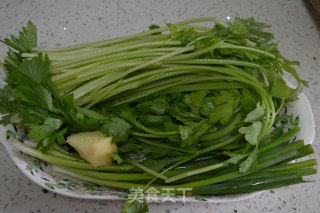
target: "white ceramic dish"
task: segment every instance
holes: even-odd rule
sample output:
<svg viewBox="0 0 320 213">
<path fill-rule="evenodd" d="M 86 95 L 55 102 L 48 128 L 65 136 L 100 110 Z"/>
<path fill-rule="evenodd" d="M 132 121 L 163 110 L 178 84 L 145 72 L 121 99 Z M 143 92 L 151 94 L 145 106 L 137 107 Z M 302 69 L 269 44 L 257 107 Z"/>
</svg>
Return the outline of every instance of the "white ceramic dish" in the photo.
<svg viewBox="0 0 320 213">
<path fill-rule="evenodd" d="M 41 187 L 54 192 L 58 194 L 76 198 L 89 199 L 112 200 L 118 200 L 123 199 L 118 195 L 123 195 L 123 193 L 108 187 L 102 187 L 91 184 L 75 179 L 63 174 L 58 173 L 53 170 L 52 166 L 27 155 L 17 151 L 10 145 L 11 141 L 6 135 L 7 128 L 0 126 L 0 139 L 13 161 L 21 172 L 30 179 Z M 315 128 L 314 119 L 311 107 L 307 97 L 303 94 L 299 94 L 299 100 L 287 106 L 288 112 L 293 114 L 299 116 L 301 129 L 297 137 L 303 139 L 307 145 L 313 142 L 315 134 Z M 260 191 L 255 193 L 249 193 L 237 195 L 219 196 L 213 196 L 205 198 L 206 202 L 231 202 L 250 198 L 261 193 Z M 173 201 L 185 201 L 183 197 L 173 197 Z M 197 199 L 190 197 L 186 197 L 186 200 L 191 201 L 198 201 Z"/>
</svg>

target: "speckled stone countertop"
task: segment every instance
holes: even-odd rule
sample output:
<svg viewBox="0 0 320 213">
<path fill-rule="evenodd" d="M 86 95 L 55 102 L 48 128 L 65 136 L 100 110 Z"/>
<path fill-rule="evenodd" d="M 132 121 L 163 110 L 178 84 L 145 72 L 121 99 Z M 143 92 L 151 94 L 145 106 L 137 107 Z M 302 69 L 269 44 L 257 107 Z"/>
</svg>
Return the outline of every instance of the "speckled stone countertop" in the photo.
<svg viewBox="0 0 320 213">
<path fill-rule="evenodd" d="M 228 16 L 252 17 L 272 25 L 272 31 L 279 42 L 279 48 L 287 58 L 301 61 L 300 70 L 302 77 L 310 82 L 310 88 L 304 88 L 304 92 L 311 103 L 315 117 L 316 127 L 316 137 L 313 143 L 319 160 L 320 106 L 320 25 L 316 23 L 320 18 L 315 15 L 306 1 L 290 0 L 248 0 L 236 1 L 231 0 L 215 1 L 211 0 L 185 1 L 181 0 L 171 1 L 142 0 L 132 1 L 121 1 L 102 0 L 92 1 L 78 0 L 33 1 L 19 0 L 0 0 L 0 38 L 2 39 L 10 34 L 16 34 L 21 27 L 30 19 L 36 24 L 39 30 L 39 41 L 41 45 L 50 47 L 68 45 L 138 32 L 146 29 L 151 23 L 162 24 L 190 18 L 206 16 L 213 16 L 225 21 Z M 1 144 L 0 146 L 0 213 L 6 212 L 13 213 L 21 212 L 25 213 L 38 212 L 83 212 L 87 213 L 96 212 L 119 212 L 123 203 L 119 201 L 100 201 L 73 199 L 55 194 L 41 188 L 22 175 L 14 165 Z M 229 203 L 175 203 L 153 204 L 149 205 L 150 212 L 216 212 L 240 213 L 275 212 L 290 212 L 313 213 L 320 212 L 320 175 L 316 175 L 313 179 L 319 180 L 311 183 L 266 191 L 252 199 Z"/>
</svg>

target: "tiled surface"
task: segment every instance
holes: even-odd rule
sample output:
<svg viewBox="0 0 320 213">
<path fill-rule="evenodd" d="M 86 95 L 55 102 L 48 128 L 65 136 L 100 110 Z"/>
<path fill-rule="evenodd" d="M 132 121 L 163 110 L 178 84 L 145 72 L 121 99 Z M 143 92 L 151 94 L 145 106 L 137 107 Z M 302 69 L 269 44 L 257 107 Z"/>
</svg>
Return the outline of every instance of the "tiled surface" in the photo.
<svg viewBox="0 0 320 213">
<path fill-rule="evenodd" d="M 213 16 L 225 21 L 227 16 L 254 17 L 258 20 L 271 24 L 281 51 L 287 58 L 301 61 L 300 70 L 302 77 L 310 82 L 310 88 L 304 88 L 304 92 L 310 101 L 314 112 L 316 124 L 316 137 L 314 145 L 317 151 L 315 156 L 319 157 L 320 109 L 320 26 L 315 23 L 320 17 L 312 17 L 307 5 L 303 1 L 289 0 L 245 0 L 239 1 L 227 0 L 215 1 L 209 0 L 187 1 L 180 0 L 172 1 L 141 0 L 135 1 L 111 1 L 60 0 L 50 1 L 0 0 L 0 39 L 15 33 L 30 19 L 35 23 L 39 30 L 39 43 L 44 46 L 59 46 L 97 40 L 146 30 L 151 23 L 162 24 L 195 17 Z M 4 147 L 0 144 L 0 212 L 16 213 L 35 212 L 119 212 L 123 202 L 107 201 L 96 201 L 73 199 L 47 192 L 25 178 L 16 168 L 5 152 Z M 230 203 L 179 203 L 149 204 L 150 212 L 216 212 L 240 213 L 273 212 L 290 212 L 312 213 L 320 212 L 320 182 L 316 182 L 279 189 L 267 191 L 254 198 L 248 200 Z M 319 181 L 319 174 L 313 178 Z"/>
</svg>

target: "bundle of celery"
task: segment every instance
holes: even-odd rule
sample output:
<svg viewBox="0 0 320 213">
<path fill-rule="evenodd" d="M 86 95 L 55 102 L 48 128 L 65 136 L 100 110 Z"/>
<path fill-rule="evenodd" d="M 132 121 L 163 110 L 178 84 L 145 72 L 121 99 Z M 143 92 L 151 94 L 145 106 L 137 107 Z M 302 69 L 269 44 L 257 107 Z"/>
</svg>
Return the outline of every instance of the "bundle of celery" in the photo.
<svg viewBox="0 0 320 213">
<path fill-rule="evenodd" d="M 6 86 L 0 90 L 0 111 L 3 115 L 1 124 L 15 123 L 26 132 L 28 138 L 35 142 L 35 147 L 20 143 L 15 146 L 21 151 L 59 167 L 61 171 L 79 179 L 101 185 L 125 189 L 140 187 L 146 190 L 152 186 L 160 192 L 164 187 L 181 188 L 191 188 L 193 195 L 214 195 L 249 192 L 306 182 L 302 177 L 316 173 L 314 159 L 297 162 L 291 161 L 314 153 L 312 147 L 293 137 L 299 131 L 298 120 L 285 113 L 285 106 L 287 102 L 296 100 L 302 85 L 306 85 L 294 68 L 297 62 L 286 60 L 277 49 L 272 34 L 265 31 L 268 26 L 253 19 L 236 19 L 229 23 L 223 23 L 213 18 L 198 18 L 160 27 L 153 24 L 148 31 L 133 35 L 63 48 L 45 49 L 37 47 L 36 27 L 30 21 L 20 34 L 3 40 L 9 49 L 2 64 L 6 74 Z M 284 72 L 290 73 L 297 82 L 296 88 L 289 88 L 283 78 Z M 141 212 L 147 211 L 146 205 L 133 202 L 124 206 L 127 212 L 140 208 Z M 213 23 L 211 27 L 204 27 L 201 22 Z"/>
</svg>

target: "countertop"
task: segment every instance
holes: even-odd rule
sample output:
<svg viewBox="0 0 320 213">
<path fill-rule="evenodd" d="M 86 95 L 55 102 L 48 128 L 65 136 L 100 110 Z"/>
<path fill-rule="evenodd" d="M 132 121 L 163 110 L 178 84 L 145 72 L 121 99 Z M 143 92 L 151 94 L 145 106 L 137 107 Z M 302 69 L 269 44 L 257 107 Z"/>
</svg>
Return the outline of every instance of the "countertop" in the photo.
<svg viewBox="0 0 320 213">
<path fill-rule="evenodd" d="M 4 38 L 11 34 L 16 34 L 19 30 L 28 20 L 32 20 L 38 28 L 39 44 L 43 46 L 62 46 L 91 41 L 139 32 L 146 29 L 151 24 L 163 24 L 196 17 L 213 16 L 226 22 L 227 17 L 252 17 L 272 25 L 271 29 L 279 43 L 279 48 L 287 58 L 297 60 L 301 62 L 299 70 L 303 79 L 308 80 L 310 84 L 309 88 L 304 88 L 304 92 L 310 101 L 314 114 L 316 126 L 316 137 L 314 143 L 316 152 L 315 156 L 319 159 L 320 145 L 319 141 L 320 137 L 320 40 L 319 19 L 307 1 L 297 0 L 247 0 L 237 1 L 229 0 L 167 1 L 153 0 L 121 1 L 101 0 L 97 1 L 73 0 L 36 0 L 32 1 L 20 0 L 0 0 L 0 39 Z M 18 213 L 45 212 L 83 212 L 87 213 L 96 212 L 119 212 L 123 204 L 121 201 L 101 201 L 74 199 L 48 192 L 26 178 L 14 165 L 1 144 L 0 146 L 0 212 Z M 228 203 L 173 203 L 149 204 L 150 212 L 195 212 L 199 213 L 204 212 L 227 213 L 288 212 L 315 213 L 320 211 L 320 174 L 313 177 L 315 182 L 266 191 L 256 197 L 241 201 Z M 2 45 L 1 50 L 5 50 Z"/>
</svg>

